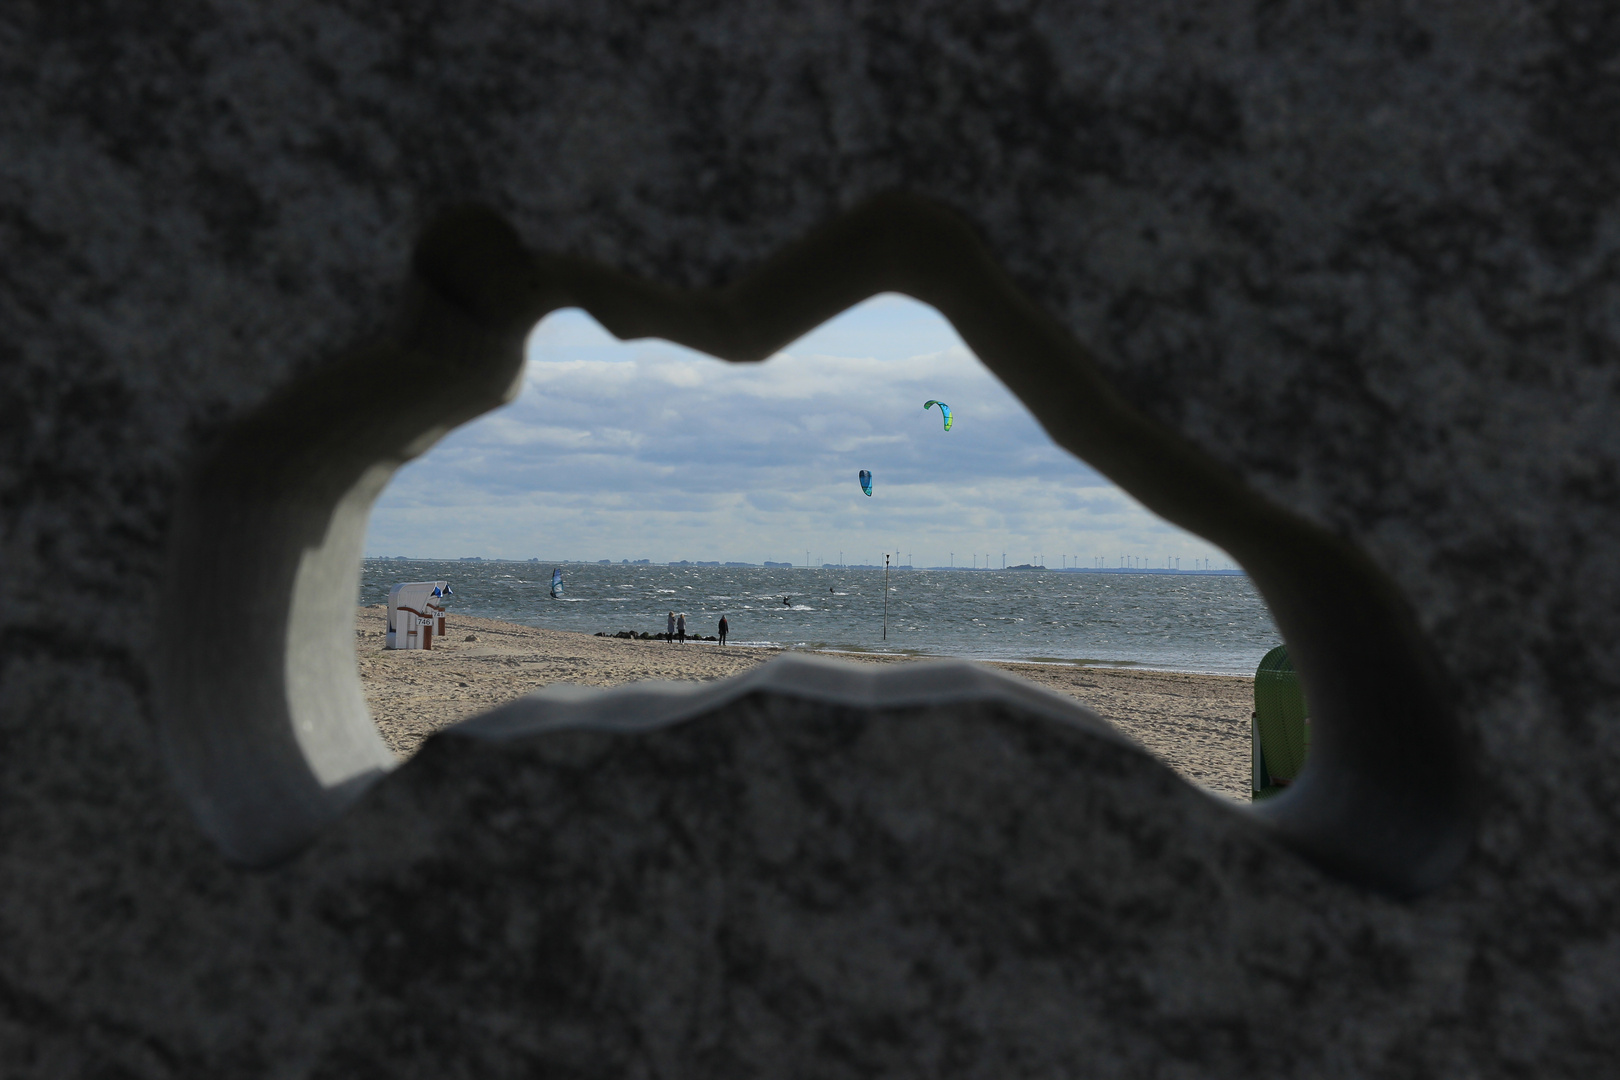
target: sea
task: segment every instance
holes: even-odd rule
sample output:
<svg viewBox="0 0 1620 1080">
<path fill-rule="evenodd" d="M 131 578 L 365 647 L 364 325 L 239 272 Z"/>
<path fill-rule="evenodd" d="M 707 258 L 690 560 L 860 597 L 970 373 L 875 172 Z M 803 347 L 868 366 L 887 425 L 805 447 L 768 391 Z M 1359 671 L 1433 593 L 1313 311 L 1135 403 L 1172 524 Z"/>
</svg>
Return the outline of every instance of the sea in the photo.
<svg viewBox="0 0 1620 1080">
<path fill-rule="evenodd" d="M 714 635 L 721 615 L 728 619 L 730 638 L 737 646 L 805 649 L 1104 666 L 1198 673 L 1252 675 L 1263 654 L 1282 641 L 1269 612 L 1249 580 L 1242 574 L 1034 570 L 890 569 L 886 606 L 883 569 L 420 560 L 368 559 L 363 562 L 359 604 L 385 603 L 389 586 L 398 582 L 444 580 L 451 585 L 448 614 L 462 613 L 536 627 L 588 633 L 663 633 L 669 611 L 687 615 L 688 632 Z M 563 596 L 549 597 L 553 568 L 563 572 Z"/>
</svg>

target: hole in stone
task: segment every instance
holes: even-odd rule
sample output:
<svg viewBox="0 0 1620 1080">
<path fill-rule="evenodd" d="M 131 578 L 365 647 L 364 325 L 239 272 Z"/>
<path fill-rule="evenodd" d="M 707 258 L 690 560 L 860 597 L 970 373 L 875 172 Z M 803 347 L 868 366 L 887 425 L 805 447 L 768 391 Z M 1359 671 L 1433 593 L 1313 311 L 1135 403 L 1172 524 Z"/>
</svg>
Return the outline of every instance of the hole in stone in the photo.
<svg viewBox="0 0 1620 1080">
<path fill-rule="evenodd" d="M 524 337 L 547 312 L 578 305 L 621 338 L 662 338 L 732 361 L 758 361 L 871 296 L 897 291 L 934 305 L 1061 446 L 1089 463 L 1157 513 L 1232 553 L 1265 598 L 1312 700 L 1311 765 L 1283 797 L 1261 805 L 1245 822 L 1333 876 L 1402 896 L 1432 889 L 1448 877 L 1472 844 L 1475 816 L 1471 759 L 1431 646 L 1389 577 L 1355 547 L 1252 487 L 1208 449 L 1144 413 L 1115 389 L 1082 341 L 1084 316 L 1063 322 L 1026 296 L 954 212 L 923 199 L 896 193 L 856 207 L 718 288 L 685 290 L 578 258 L 532 251 L 497 214 L 474 207 L 448 213 L 423 234 L 387 331 L 309 366 L 253 411 L 227 424 L 197 460 L 173 510 L 167 582 L 158 619 L 155 706 L 170 771 L 202 828 L 237 862 L 263 866 L 297 853 L 397 761 L 371 722 L 355 667 L 355 607 L 368 511 L 394 472 L 456 427 L 504 403 L 521 375 Z M 902 666 L 893 678 L 856 680 L 866 687 L 911 685 Z"/>
<path fill-rule="evenodd" d="M 933 656 L 986 660 L 1094 708 L 1192 782 L 1244 802 L 1252 795 L 1252 674 L 1281 637 L 1256 589 L 1221 549 L 1165 521 L 1056 444 L 932 307 L 891 293 L 854 306 L 758 365 L 733 365 L 656 338 L 621 342 L 578 309 L 553 312 L 529 336 L 523 386 L 514 402 L 465 425 L 398 473 L 371 512 L 356 631 L 361 678 L 373 716 L 392 751 L 408 755 L 432 732 L 551 683 L 611 685 L 642 679 L 716 679 L 739 673 L 784 649 L 811 649 L 874 662 Z M 454 593 L 418 630 L 409 598 L 396 593 L 394 650 L 387 644 L 392 587 L 408 581 L 447 582 Z M 723 615 L 731 642 L 671 649 L 648 638 L 665 635 L 670 611 L 681 614 L 689 637 L 715 638 Z M 951 430 L 924 402 L 936 398 L 952 406 Z M 870 497 L 857 480 L 862 469 L 874 478 Z M 562 573 L 562 596 L 551 597 L 553 571 Z M 884 554 L 893 564 L 884 608 Z"/>
</svg>

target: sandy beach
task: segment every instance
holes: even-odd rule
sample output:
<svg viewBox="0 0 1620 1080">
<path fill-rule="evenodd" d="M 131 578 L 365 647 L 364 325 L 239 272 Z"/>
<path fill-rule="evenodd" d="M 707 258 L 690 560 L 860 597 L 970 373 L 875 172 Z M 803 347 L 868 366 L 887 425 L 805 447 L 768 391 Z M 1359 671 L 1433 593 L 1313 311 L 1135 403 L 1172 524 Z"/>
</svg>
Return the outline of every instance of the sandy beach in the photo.
<svg viewBox="0 0 1620 1080">
<path fill-rule="evenodd" d="M 452 614 L 444 637 L 429 652 L 384 650 L 385 610 L 379 605 L 359 609 L 356 624 L 358 663 L 366 698 L 383 737 L 396 754 L 407 757 L 433 732 L 552 683 L 606 686 L 648 679 L 712 680 L 725 678 L 772 659 L 780 650 L 604 638 Z M 1096 711 L 1188 779 L 1212 791 L 1247 802 L 1250 795 L 1251 678 L 1127 670 L 1087 666 L 993 663 L 997 667 L 1077 700 Z M 838 654 L 856 662 L 904 663 L 900 657 Z"/>
</svg>

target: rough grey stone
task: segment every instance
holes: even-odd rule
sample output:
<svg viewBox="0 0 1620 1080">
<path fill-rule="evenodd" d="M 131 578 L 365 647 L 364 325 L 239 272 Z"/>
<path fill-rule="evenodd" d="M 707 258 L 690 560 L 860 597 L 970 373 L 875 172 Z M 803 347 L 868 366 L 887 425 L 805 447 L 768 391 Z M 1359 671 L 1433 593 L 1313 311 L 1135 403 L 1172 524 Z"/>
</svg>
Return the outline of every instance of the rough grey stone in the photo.
<svg viewBox="0 0 1620 1080">
<path fill-rule="evenodd" d="M 15 6 L 0 14 L 0 1058 L 8 1075 L 1598 1075 L 1613 1061 L 1620 1013 L 1615 66 L 1620 20 L 1605 5 L 1532 3 Z M 1290 570 L 1284 546 L 1254 538 L 1246 563 L 1312 655 L 1305 670 L 1334 743 L 1307 792 L 1268 821 L 1204 801 L 1139 752 L 1011 696 L 935 706 L 832 706 L 791 692 L 738 701 L 642 734 L 454 735 L 369 789 L 340 658 L 274 655 L 269 675 L 220 643 L 226 673 L 180 677 L 163 645 L 179 617 L 229 605 L 165 585 L 177 548 L 228 516 L 222 494 L 275 445 L 262 419 L 300 392 L 340 422 L 353 358 L 449 365 L 465 376 L 465 415 L 497 400 L 520 321 L 551 302 L 577 302 L 554 274 L 530 290 L 481 281 L 433 229 L 477 204 L 557 266 L 653 283 L 594 287 L 593 304 L 653 310 L 672 290 L 725 290 L 886 192 L 945 209 L 980 242 L 1038 328 L 1050 319 L 1085 355 L 1012 349 L 987 358 L 1045 421 L 1036 375 L 1149 434 L 1086 451 L 1172 516 L 1249 541 L 1148 459 L 1209 471 L 1315 553 Z M 259 614 L 320 624 L 288 583 L 321 578 L 342 560 L 344 528 L 314 534 L 311 577 L 297 579 L 296 528 L 364 512 L 337 454 L 328 486 L 272 543 Z M 1387 819 L 1436 839 L 1355 847 L 1355 809 L 1394 792 L 1368 763 L 1366 732 L 1385 734 L 1391 766 L 1434 777 L 1445 796 Z M 207 780 L 265 807 L 241 836 L 295 817 L 270 868 L 244 869 L 201 807 Z M 1372 664 L 1329 644 L 1336 606 L 1371 594 Z M 983 281 L 926 283 L 960 326 L 973 323 Z M 1366 852 L 1440 868 L 1394 899 Z M 391 432 L 382 471 L 434 436 L 430 426 Z M 229 663 L 267 692 L 231 712 Z M 847 265 L 798 314 L 822 310 L 860 273 Z M 243 487 L 238 523 L 269 506 L 263 485 Z"/>
</svg>

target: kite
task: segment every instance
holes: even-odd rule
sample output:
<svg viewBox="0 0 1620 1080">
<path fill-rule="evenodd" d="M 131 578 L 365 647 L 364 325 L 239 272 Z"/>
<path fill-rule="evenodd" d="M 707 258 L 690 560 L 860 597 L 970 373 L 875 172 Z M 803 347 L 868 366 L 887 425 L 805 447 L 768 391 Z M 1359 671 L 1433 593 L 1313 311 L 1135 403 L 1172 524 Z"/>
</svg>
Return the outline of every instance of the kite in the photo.
<svg viewBox="0 0 1620 1080">
<path fill-rule="evenodd" d="M 872 477 L 871 471 L 862 469 L 859 473 L 859 479 L 862 489 L 869 498 L 873 494 Z"/>
<path fill-rule="evenodd" d="M 924 404 L 923 408 L 926 410 L 937 404 L 939 406 L 943 419 L 943 429 L 947 432 L 951 430 L 953 423 L 952 413 L 950 407 L 944 402 L 931 399 Z"/>
</svg>

